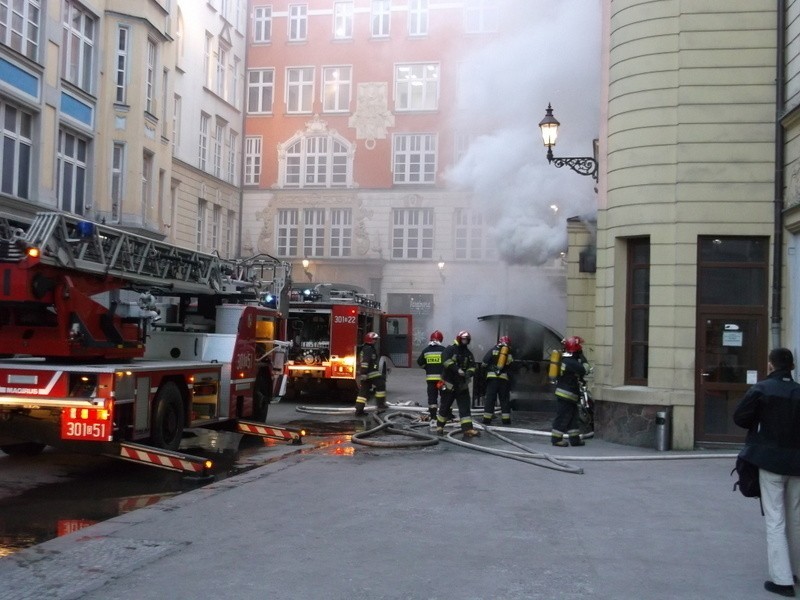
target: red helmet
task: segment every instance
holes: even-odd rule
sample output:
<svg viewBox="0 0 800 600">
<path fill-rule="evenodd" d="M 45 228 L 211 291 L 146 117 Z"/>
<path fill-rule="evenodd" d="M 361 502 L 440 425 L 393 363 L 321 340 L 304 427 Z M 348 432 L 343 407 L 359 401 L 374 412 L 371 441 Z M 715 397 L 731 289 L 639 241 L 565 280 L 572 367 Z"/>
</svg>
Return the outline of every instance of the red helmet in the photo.
<svg viewBox="0 0 800 600">
<path fill-rule="evenodd" d="M 471 335 L 467 330 L 459 331 L 456 337 L 456 342 L 462 345 L 468 345 L 471 340 Z"/>
<path fill-rule="evenodd" d="M 582 344 L 584 341 L 581 337 L 577 336 L 572 336 L 562 340 L 562 344 L 566 352 L 573 353 L 582 351 Z"/>
<path fill-rule="evenodd" d="M 364 344 L 373 344 L 379 339 L 379 335 L 377 333 L 373 332 L 369 332 L 364 335 L 363 340 Z"/>
<path fill-rule="evenodd" d="M 501 336 L 498 341 L 498 344 L 506 345 L 510 345 L 511 341 L 509 336 Z"/>
<path fill-rule="evenodd" d="M 442 342 L 443 340 L 443 336 L 442 332 L 438 330 L 434 330 L 430 335 L 430 341 Z"/>
</svg>

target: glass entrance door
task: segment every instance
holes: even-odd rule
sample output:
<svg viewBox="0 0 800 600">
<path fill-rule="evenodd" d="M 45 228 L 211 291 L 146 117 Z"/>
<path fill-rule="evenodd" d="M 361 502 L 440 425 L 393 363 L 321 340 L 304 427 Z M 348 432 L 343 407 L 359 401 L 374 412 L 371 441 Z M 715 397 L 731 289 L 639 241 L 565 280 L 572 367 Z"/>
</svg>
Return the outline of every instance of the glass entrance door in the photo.
<svg viewBox="0 0 800 600">
<path fill-rule="evenodd" d="M 697 368 L 695 437 L 697 441 L 716 442 L 743 442 L 746 431 L 733 423 L 732 414 L 738 402 L 751 385 L 765 376 L 765 358 L 763 350 L 766 346 L 766 333 L 762 318 L 755 316 L 743 316 L 706 313 L 700 315 L 699 323 L 702 329 L 699 336 L 698 353 L 696 364 Z"/>
</svg>

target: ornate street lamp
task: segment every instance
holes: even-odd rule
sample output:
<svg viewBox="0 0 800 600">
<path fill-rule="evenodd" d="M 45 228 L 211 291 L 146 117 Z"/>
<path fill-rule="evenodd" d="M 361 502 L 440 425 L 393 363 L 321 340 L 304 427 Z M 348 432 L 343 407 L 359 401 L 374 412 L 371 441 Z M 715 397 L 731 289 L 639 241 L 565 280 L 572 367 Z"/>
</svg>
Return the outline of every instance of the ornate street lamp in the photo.
<svg viewBox="0 0 800 600">
<path fill-rule="evenodd" d="M 595 157 L 553 157 L 552 147 L 555 146 L 558 132 L 559 121 L 554 117 L 552 107 L 548 103 L 545 116 L 539 123 L 544 144 L 547 149 L 547 156 L 548 162 L 553 164 L 559 168 L 565 165 L 569 167 L 574 171 L 584 176 L 589 175 L 596 181 L 598 180 L 598 166 L 595 147 Z"/>
</svg>

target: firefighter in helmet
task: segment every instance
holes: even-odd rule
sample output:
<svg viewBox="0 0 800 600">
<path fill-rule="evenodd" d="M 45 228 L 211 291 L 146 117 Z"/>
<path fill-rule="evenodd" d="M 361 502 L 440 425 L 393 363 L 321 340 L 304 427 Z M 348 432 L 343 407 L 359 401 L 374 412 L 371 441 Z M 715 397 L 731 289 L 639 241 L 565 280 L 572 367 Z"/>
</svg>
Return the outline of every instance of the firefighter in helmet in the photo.
<svg viewBox="0 0 800 600">
<path fill-rule="evenodd" d="M 454 416 L 451 409 L 454 400 L 459 410 L 460 425 L 464 436 L 469 437 L 479 435 L 478 431 L 474 429 L 470 409 L 470 400 L 469 383 L 476 370 L 476 365 L 473 354 L 468 347 L 472 337 L 468 331 L 460 331 L 457 335 L 453 344 L 445 348 L 442 356 L 443 364 L 442 380 L 444 385 L 439 413 L 437 417 L 437 433 L 443 434 L 446 421 Z"/>
<path fill-rule="evenodd" d="M 426 376 L 426 384 L 428 404 L 428 408 L 431 421 L 435 421 L 437 417 L 437 411 L 440 392 L 443 387 L 441 376 L 443 369 L 442 355 L 445 349 L 443 343 L 443 335 L 441 331 L 435 329 L 430 336 L 430 342 L 422 351 L 417 360 L 417 364 L 425 370 Z"/>
<path fill-rule="evenodd" d="M 355 406 L 355 414 L 359 416 L 363 415 L 369 397 L 374 393 L 378 411 L 386 410 L 386 379 L 381 371 L 379 362 L 380 358 L 375 345 L 380 336 L 374 332 L 369 332 L 364 335 L 362 348 L 359 353 L 359 390 Z"/>
<path fill-rule="evenodd" d="M 555 417 L 552 424 L 551 441 L 554 446 L 565 447 L 569 445 L 582 447 L 585 443 L 582 439 L 578 428 L 579 418 L 580 385 L 585 375 L 592 371 L 590 366 L 583 354 L 582 347 L 584 340 L 576 335 L 562 340 L 563 351 L 560 362 L 560 373 L 557 379 L 555 392 L 557 408 Z"/>
<path fill-rule="evenodd" d="M 496 345 L 487 352 L 482 361 L 486 371 L 486 386 L 483 417 L 483 425 L 490 425 L 493 418 L 495 402 L 498 398 L 501 411 L 501 421 L 503 425 L 511 425 L 510 384 L 509 371 L 513 358 L 510 346 L 511 342 L 509 336 L 501 336 Z"/>
</svg>

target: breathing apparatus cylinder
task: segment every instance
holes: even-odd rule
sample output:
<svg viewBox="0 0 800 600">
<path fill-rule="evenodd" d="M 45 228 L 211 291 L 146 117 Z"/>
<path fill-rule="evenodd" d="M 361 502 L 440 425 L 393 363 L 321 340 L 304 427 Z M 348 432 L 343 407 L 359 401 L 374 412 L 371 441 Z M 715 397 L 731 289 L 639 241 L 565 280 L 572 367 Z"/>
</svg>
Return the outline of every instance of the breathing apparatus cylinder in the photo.
<svg viewBox="0 0 800 600">
<path fill-rule="evenodd" d="M 560 374 L 561 364 L 561 352 L 557 349 L 553 349 L 550 355 L 550 359 L 548 371 L 548 376 L 551 381 L 555 381 Z"/>
<path fill-rule="evenodd" d="M 509 349 L 507 345 L 502 345 L 499 351 L 499 355 L 497 361 L 497 365 L 498 369 L 502 369 L 506 365 Z"/>
</svg>

